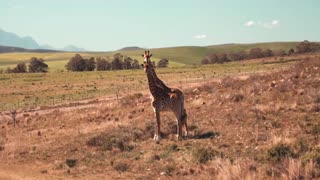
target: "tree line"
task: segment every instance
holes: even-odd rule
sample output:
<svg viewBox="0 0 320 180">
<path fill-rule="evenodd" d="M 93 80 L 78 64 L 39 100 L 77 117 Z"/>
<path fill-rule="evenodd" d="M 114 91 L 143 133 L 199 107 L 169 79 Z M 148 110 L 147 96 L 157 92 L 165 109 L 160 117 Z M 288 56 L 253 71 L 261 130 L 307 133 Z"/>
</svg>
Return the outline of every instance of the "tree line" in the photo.
<svg viewBox="0 0 320 180">
<path fill-rule="evenodd" d="M 92 57 L 88 59 L 84 59 L 81 55 L 77 54 L 69 60 L 69 61 L 65 66 L 66 69 L 70 71 L 95 71 L 93 70 L 102 71 L 115 70 L 136 69 L 140 69 L 141 67 L 138 60 L 132 58 L 128 56 L 123 55 L 119 53 L 113 55 L 113 58 L 107 57 L 106 58 L 102 57 L 97 57 L 96 59 Z M 161 59 L 158 63 L 157 67 L 167 67 L 169 62 L 167 59 Z M 155 66 L 155 61 L 154 64 Z"/>
<path fill-rule="evenodd" d="M 295 49 L 292 48 L 287 51 L 283 50 L 278 50 L 272 51 L 271 49 L 267 49 L 263 50 L 260 48 L 253 48 L 248 51 L 242 51 L 234 53 L 215 53 L 207 55 L 206 57 L 201 60 L 201 64 L 211 64 L 228 62 L 233 61 L 237 61 L 250 59 L 254 59 L 267 57 L 280 56 L 284 56 L 288 55 L 305 53 L 316 52 L 320 51 L 320 45 L 317 43 L 315 43 L 307 41 L 303 41 L 296 46 Z"/>
<path fill-rule="evenodd" d="M 132 58 L 128 56 L 118 53 L 114 54 L 112 58 L 108 57 L 96 57 L 98 58 L 91 57 L 87 59 L 82 57 L 80 54 L 75 54 L 68 62 L 65 66 L 66 70 L 71 71 L 95 71 L 93 70 L 102 71 L 115 70 L 136 69 L 140 69 L 141 67 L 138 60 Z M 24 62 L 18 64 L 13 68 L 8 68 L 3 72 L 10 73 L 16 73 L 39 72 L 47 72 L 49 67 L 42 58 L 32 57 L 29 61 L 28 65 Z M 161 59 L 157 65 L 153 61 L 154 67 L 167 67 L 170 61 L 166 59 Z"/>
<path fill-rule="evenodd" d="M 47 72 L 48 70 L 48 66 L 45 62 L 44 64 L 44 60 L 41 58 L 32 57 L 29 61 L 29 63 L 27 64 L 24 62 L 19 63 L 13 68 L 8 67 L 5 71 L 7 73 L 21 73 L 32 72 L 30 73 L 39 72 Z"/>
</svg>

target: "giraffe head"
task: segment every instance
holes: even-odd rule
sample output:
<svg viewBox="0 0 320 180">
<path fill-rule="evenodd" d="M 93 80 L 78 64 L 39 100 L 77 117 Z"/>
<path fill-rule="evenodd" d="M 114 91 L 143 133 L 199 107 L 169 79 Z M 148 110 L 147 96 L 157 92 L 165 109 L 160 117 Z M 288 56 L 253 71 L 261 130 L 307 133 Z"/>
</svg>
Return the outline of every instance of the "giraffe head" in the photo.
<svg viewBox="0 0 320 180">
<path fill-rule="evenodd" d="M 151 66 L 152 68 L 152 64 L 150 58 L 152 55 L 149 51 L 145 51 L 145 53 L 141 56 L 144 57 L 144 63 L 140 65 L 145 69 L 143 70 L 147 73 L 150 68 Z"/>
<path fill-rule="evenodd" d="M 150 51 L 145 51 L 145 53 L 141 56 L 144 57 L 144 61 L 147 62 L 151 62 L 150 59 L 152 56 L 152 54 L 150 54 Z"/>
</svg>

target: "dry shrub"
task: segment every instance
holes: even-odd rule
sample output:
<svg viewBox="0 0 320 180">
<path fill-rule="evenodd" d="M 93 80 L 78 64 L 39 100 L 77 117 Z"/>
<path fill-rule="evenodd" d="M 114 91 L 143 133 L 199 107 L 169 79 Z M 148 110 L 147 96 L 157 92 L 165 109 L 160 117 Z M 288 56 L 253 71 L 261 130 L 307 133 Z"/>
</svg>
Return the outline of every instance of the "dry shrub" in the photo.
<svg viewBox="0 0 320 180">
<path fill-rule="evenodd" d="M 125 105 L 135 103 L 143 97 L 143 94 L 141 93 L 133 93 L 135 94 L 131 94 L 126 96 L 122 98 L 121 99 L 120 101 L 122 105 Z"/>
<path fill-rule="evenodd" d="M 121 150 L 122 151 L 131 151 L 134 147 L 131 145 L 130 144 L 131 136 L 133 134 L 125 132 L 118 129 L 114 131 L 107 133 L 103 133 L 88 140 L 87 143 L 88 146 L 99 147 L 103 150 L 112 150 L 113 148 L 117 148 Z"/>
<path fill-rule="evenodd" d="M 120 162 L 116 163 L 113 165 L 113 168 L 117 171 L 121 172 L 125 172 L 128 171 L 129 167 L 130 166 L 126 163 Z"/>
<path fill-rule="evenodd" d="M 314 147 L 311 151 L 305 154 L 302 158 L 302 159 L 304 163 L 308 162 L 312 162 L 311 161 L 316 163 L 316 164 L 320 169 L 320 146 L 316 147 Z"/>
<path fill-rule="evenodd" d="M 68 167 L 72 168 L 76 166 L 77 162 L 77 160 L 75 159 L 66 159 L 66 163 Z"/>
<path fill-rule="evenodd" d="M 273 161 L 275 162 L 279 162 L 285 158 L 292 157 L 294 157 L 294 154 L 292 150 L 291 151 L 291 147 L 285 144 L 280 143 L 280 144 L 277 145 L 268 150 L 267 149 L 267 154 L 266 156 L 267 160 Z"/>
<path fill-rule="evenodd" d="M 258 176 L 256 164 L 254 161 L 250 160 L 246 160 L 242 162 L 238 161 L 231 161 L 228 159 L 217 158 L 213 163 L 213 165 L 217 171 L 217 179 L 233 180 L 234 179 L 259 179 L 259 174 Z"/>
<path fill-rule="evenodd" d="M 198 88 L 200 92 L 213 92 L 214 85 L 211 83 L 208 84 L 207 82 L 206 84 L 204 84 L 199 87 Z"/>
<path fill-rule="evenodd" d="M 304 176 L 301 175 L 302 172 L 301 171 L 301 162 L 300 160 L 290 159 L 289 160 L 287 170 L 288 176 L 287 174 L 287 178 L 292 179 L 300 179 Z"/>
<path fill-rule="evenodd" d="M 244 99 L 244 95 L 242 94 L 235 94 L 231 96 L 230 99 L 231 100 L 235 102 L 239 102 L 243 100 Z"/>
<path fill-rule="evenodd" d="M 228 76 L 224 78 L 221 81 L 220 85 L 223 87 L 227 88 L 240 89 L 241 85 L 241 83 L 239 79 Z"/>
<path fill-rule="evenodd" d="M 153 136 L 154 131 L 154 127 L 150 123 L 146 123 L 145 127 L 141 128 L 133 126 L 119 127 L 115 129 L 110 130 L 109 132 L 105 132 L 95 136 L 91 138 L 87 141 L 87 145 L 90 146 L 94 147 L 98 147 L 104 150 L 110 151 L 114 148 L 116 148 L 122 151 L 129 151 L 133 150 L 134 146 L 131 146 L 132 142 L 141 141 L 149 138 Z"/>
<path fill-rule="evenodd" d="M 164 173 L 165 171 L 166 175 L 171 176 L 175 169 L 176 168 L 175 165 L 166 165 L 164 168 Z"/>
<path fill-rule="evenodd" d="M 214 159 L 216 156 L 223 157 L 223 154 L 215 150 L 210 147 L 197 147 L 197 146 L 193 149 L 192 153 L 193 159 L 198 163 L 203 164 L 209 161 Z"/>
</svg>

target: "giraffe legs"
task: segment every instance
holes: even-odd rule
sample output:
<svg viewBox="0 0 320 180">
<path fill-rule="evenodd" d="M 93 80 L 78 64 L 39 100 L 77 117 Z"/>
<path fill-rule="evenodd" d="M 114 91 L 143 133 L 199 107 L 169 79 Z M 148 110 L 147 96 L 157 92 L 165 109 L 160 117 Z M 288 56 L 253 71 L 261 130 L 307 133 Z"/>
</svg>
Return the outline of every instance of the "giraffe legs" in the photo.
<svg viewBox="0 0 320 180">
<path fill-rule="evenodd" d="M 154 136 L 154 140 L 159 141 L 161 137 L 160 134 L 161 130 L 160 132 L 160 111 L 156 110 L 155 109 L 156 119 L 156 124 L 157 122 Z"/>
<path fill-rule="evenodd" d="M 187 138 L 189 134 L 188 130 L 187 119 L 185 119 L 184 121 L 183 119 L 183 124 L 185 127 L 185 135 Z"/>
<path fill-rule="evenodd" d="M 180 140 L 182 139 L 182 127 L 184 122 L 182 120 L 181 112 L 179 111 L 175 111 L 174 113 L 176 117 L 177 123 L 177 139 Z"/>
</svg>

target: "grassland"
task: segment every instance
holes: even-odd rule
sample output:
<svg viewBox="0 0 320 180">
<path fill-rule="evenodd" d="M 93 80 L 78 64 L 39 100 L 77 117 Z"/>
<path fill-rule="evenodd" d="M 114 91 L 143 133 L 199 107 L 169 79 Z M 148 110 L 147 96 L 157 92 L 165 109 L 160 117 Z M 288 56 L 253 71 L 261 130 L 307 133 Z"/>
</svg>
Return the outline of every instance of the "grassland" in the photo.
<svg viewBox="0 0 320 180">
<path fill-rule="evenodd" d="M 295 57 L 263 59 L 217 65 L 201 66 L 191 66 L 161 69 L 156 70 L 160 77 L 171 86 L 180 87 L 184 92 L 190 135 L 180 142 L 175 138 L 176 122 L 172 113 L 161 112 L 162 140 L 158 143 L 152 140 L 155 122 L 155 115 L 151 107 L 145 74 L 141 70 L 127 71 L 77 73 L 66 72 L 60 73 L 35 74 L 8 76 L 2 76 L 1 93 L 8 91 L 6 95 L 13 99 L 34 91 L 38 94 L 51 96 L 68 93 L 75 94 L 96 89 L 108 91 L 115 88 L 121 91 L 119 101 L 115 97 L 115 92 L 111 92 L 114 98 L 105 99 L 105 97 L 90 98 L 86 102 L 80 103 L 75 100 L 70 100 L 70 104 L 30 109 L 18 109 L 15 124 L 9 111 L 0 111 L 0 179 L 205 179 L 209 177 L 215 179 L 320 179 L 320 173 L 320 113 L 320 73 L 320 55 L 300 55 Z M 13 90 L 16 94 L 10 95 Z"/>
<path fill-rule="evenodd" d="M 232 52 L 247 51 L 252 48 L 257 47 L 264 49 L 269 48 L 273 50 L 277 50 L 282 49 L 287 51 L 288 50 L 295 47 L 299 42 L 274 42 L 272 43 L 241 44 L 219 45 L 203 47 L 190 46 L 188 47 L 181 47 L 159 48 L 151 49 L 155 62 L 162 58 L 166 58 L 170 60 L 169 67 L 178 67 L 186 65 L 200 64 L 202 58 L 211 53 L 224 52 Z M 49 72 L 50 71 L 56 71 L 65 70 L 64 66 L 67 62 L 75 53 L 62 52 L 42 53 L 28 53 L 25 52 L 21 53 L 4 53 L 0 54 L 0 69 L 4 69 L 8 67 L 13 67 L 19 62 L 26 62 L 32 57 L 36 57 L 43 58 L 48 64 L 50 68 Z M 126 51 L 104 52 L 94 52 L 80 53 L 84 58 L 93 57 L 107 57 L 119 52 L 141 61 L 142 59 L 140 55 L 143 52 L 140 50 L 134 50 L 130 51 Z"/>
<path fill-rule="evenodd" d="M 0 78 L 0 110 L 7 110 L 21 108 L 33 108 L 43 106 L 53 105 L 81 100 L 93 98 L 97 98 L 107 96 L 123 96 L 128 93 L 138 92 L 147 88 L 147 80 L 142 69 L 138 70 L 107 71 L 81 72 L 54 71 L 48 73 L 16 74 L 2 74 Z M 181 67 L 176 67 L 157 69 L 158 74 L 164 81 L 170 85 L 178 84 L 182 89 L 186 85 L 192 83 L 204 82 L 209 81 L 215 78 L 219 78 L 233 74 L 243 74 L 255 72 L 269 71 L 273 69 L 284 68 L 291 62 L 278 64 L 274 63 L 267 64 L 260 61 L 247 61 L 246 63 L 242 62 L 236 62 L 217 65 L 197 66 L 199 65 L 189 65 Z M 60 61 L 48 61 L 48 63 L 58 67 Z M 50 56 L 55 58 L 57 56 Z M 295 60 L 292 56 L 291 59 Z"/>
</svg>

